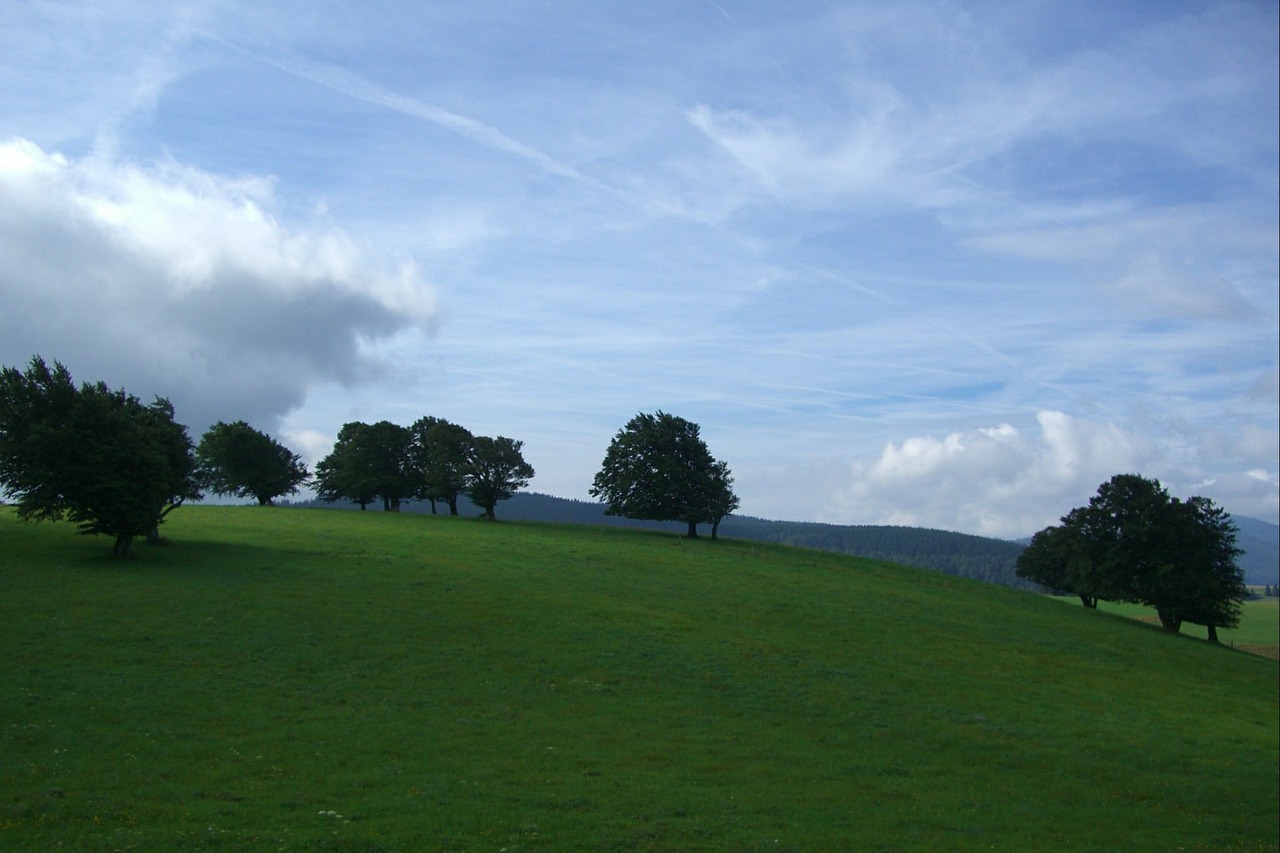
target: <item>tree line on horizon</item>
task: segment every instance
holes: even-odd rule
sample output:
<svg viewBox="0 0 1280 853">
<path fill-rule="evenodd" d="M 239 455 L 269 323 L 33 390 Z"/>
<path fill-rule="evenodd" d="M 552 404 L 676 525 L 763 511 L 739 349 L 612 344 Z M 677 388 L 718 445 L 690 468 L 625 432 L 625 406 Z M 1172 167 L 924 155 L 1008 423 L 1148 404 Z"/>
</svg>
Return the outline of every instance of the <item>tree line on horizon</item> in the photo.
<svg viewBox="0 0 1280 853">
<path fill-rule="evenodd" d="M 0 494 L 16 495 L 18 516 L 24 521 L 69 519 L 84 534 L 114 536 L 113 554 L 125 557 L 137 536 L 156 541 L 166 515 L 204 491 L 254 498 L 264 506 L 310 482 L 324 501 L 350 500 L 362 509 L 379 500 L 386 511 L 399 511 L 406 498 L 445 503 L 457 516 L 459 495 L 466 495 L 492 521 L 498 501 L 509 499 L 535 475 L 516 439 L 479 436 L 442 418 L 422 417 L 406 428 L 387 421 L 345 423 L 330 454 L 318 461 L 313 478 L 296 454 L 243 421 L 214 424 L 195 447 L 168 400 L 157 397 L 150 405 L 100 382 L 76 386 L 64 365 L 49 366 L 36 355 L 25 372 L 7 367 L 0 371 Z M 1218 627 L 1235 627 L 1248 592 L 1238 561 L 1237 528 L 1229 516 L 1208 498 L 1175 499 L 1156 481 L 1126 473 L 1103 484 L 1088 506 L 1072 510 L 1056 525 L 1038 532 L 1017 560 L 1017 576 L 1055 592 L 1076 594 L 1088 608 L 1103 600 L 1142 603 L 1156 608 L 1163 628 L 1176 633 L 1184 621 L 1206 625 L 1213 641 Z M 692 539 L 700 524 L 709 524 L 715 539 L 722 520 L 739 507 L 729 466 L 711 455 L 696 423 L 661 411 L 634 416 L 612 439 L 589 493 L 604 502 L 606 514 L 641 520 L 681 522 Z"/>
<path fill-rule="evenodd" d="M 529 484 L 535 470 L 523 458 L 521 440 L 476 435 L 465 428 L 438 417 L 422 417 L 407 428 L 387 421 L 344 423 L 331 452 L 316 464 L 313 476 L 297 454 L 243 421 L 215 423 L 195 446 L 168 399 L 157 397 L 151 405 L 101 382 L 76 385 L 65 366 L 34 356 L 24 372 L 10 366 L 0 370 L 0 493 L 15 497 L 21 521 L 71 520 L 82 534 L 112 536 L 115 556 L 128 556 L 136 537 L 159 541 L 159 528 L 168 514 L 187 501 L 201 499 L 203 491 L 254 499 L 264 507 L 310 483 L 323 501 L 349 500 L 363 508 L 379 500 L 386 511 L 399 511 L 403 500 L 427 500 L 435 513 L 439 501 L 457 516 L 460 494 L 481 508 L 483 518 L 495 519 L 495 506 Z M 686 524 L 689 537 L 697 536 L 697 524 L 710 523 L 714 539 L 721 520 L 739 506 L 727 464 L 711 457 L 695 423 L 662 412 L 637 415 L 614 437 L 591 491 L 605 500 L 610 513 L 641 519 L 676 520 Z"/>
</svg>

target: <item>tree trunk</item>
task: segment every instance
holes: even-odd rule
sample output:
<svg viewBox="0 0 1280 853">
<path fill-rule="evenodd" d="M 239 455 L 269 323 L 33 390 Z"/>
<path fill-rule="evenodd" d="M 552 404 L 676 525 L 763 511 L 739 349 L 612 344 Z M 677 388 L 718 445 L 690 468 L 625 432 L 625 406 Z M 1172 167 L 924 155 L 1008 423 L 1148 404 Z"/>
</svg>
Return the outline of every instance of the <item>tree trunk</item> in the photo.
<svg viewBox="0 0 1280 853">
<path fill-rule="evenodd" d="M 458 516 L 459 513 L 456 495 L 449 497 L 448 502 L 450 512 L 450 516 Z"/>
<path fill-rule="evenodd" d="M 1218 644 L 1219 642 L 1216 626 L 1212 624 L 1207 625 L 1208 635 L 1208 642 Z"/>
<path fill-rule="evenodd" d="M 1182 621 L 1182 619 L 1175 614 L 1157 607 L 1157 611 L 1163 630 L 1173 633 L 1179 633 Z"/>
<path fill-rule="evenodd" d="M 688 527 L 687 538 L 693 539 L 694 538 L 698 538 L 697 527 L 697 523 L 693 521 L 688 521 Z"/>
<path fill-rule="evenodd" d="M 1098 600 L 1095 596 L 1091 596 L 1083 594 L 1078 594 L 1084 607 L 1090 609 L 1097 609 Z"/>
<path fill-rule="evenodd" d="M 721 519 L 717 519 L 713 521 L 711 528 L 710 537 L 713 541 L 717 539 L 718 533 L 718 529 Z"/>
<path fill-rule="evenodd" d="M 429 499 L 431 508 L 431 513 L 433 516 L 438 514 L 437 511 L 437 503 L 435 498 Z"/>
<path fill-rule="evenodd" d="M 116 537 L 113 549 L 113 556 L 119 558 L 131 556 L 132 539 L 132 535 L 121 534 Z"/>
</svg>

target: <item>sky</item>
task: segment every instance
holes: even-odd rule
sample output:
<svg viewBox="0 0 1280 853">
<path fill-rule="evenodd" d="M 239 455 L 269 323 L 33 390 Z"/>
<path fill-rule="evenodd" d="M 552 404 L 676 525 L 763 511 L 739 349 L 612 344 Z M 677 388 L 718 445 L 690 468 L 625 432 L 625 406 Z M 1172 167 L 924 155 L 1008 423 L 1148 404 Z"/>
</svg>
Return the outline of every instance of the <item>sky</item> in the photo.
<svg viewBox="0 0 1280 853">
<path fill-rule="evenodd" d="M 1206 495 L 1234 514 L 1280 521 L 1278 11 L 1276 2 L 747 2 L 743 0 L 382 2 L 5 0 L 0 6 L 0 364 L 23 367 L 35 354 L 140 397 L 167 396 L 196 440 L 215 421 L 247 420 L 315 463 L 346 421 L 410 423 L 427 414 L 523 442 L 534 491 L 584 500 L 611 439 L 636 412 L 666 411 L 699 424 L 711 453 L 731 466 L 743 515 L 845 524 L 904 524 L 1008 538 L 1027 536 L 1083 503 L 1114 473 L 1154 476 L 1176 496 Z"/>
</svg>

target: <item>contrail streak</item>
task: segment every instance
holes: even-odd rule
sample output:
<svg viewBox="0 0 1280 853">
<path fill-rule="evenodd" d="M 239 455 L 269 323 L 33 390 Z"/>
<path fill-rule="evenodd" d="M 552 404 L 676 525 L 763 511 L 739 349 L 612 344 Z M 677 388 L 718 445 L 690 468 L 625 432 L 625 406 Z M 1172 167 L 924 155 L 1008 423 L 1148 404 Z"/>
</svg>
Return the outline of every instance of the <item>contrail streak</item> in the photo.
<svg viewBox="0 0 1280 853">
<path fill-rule="evenodd" d="M 425 120 L 480 145 L 524 159 L 552 174 L 572 180 L 615 195 L 617 190 L 542 152 L 506 135 L 494 127 L 425 102 L 399 94 L 339 66 L 296 57 L 266 56 L 241 47 L 212 33 L 204 32 L 205 37 L 250 58 L 349 97 Z"/>
<path fill-rule="evenodd" d="M 714 0 L 706 0 L 707 3 L 713 7 L 731 23 L 736 26 L 737 22 L 722 5 Z"/>
<path fill-rule="evenodd" d="M 338 66 L 295 58 L 257 57 L 262 61 L 290 74 L 310 81 L 350 97 L 425 120 L 484 146 L 529 160 L 550 173 L 606 189 L 594 179 L 540 151 L 511 138 L 495 128 L 475 120 L 389 90 Z"/>
</svg>

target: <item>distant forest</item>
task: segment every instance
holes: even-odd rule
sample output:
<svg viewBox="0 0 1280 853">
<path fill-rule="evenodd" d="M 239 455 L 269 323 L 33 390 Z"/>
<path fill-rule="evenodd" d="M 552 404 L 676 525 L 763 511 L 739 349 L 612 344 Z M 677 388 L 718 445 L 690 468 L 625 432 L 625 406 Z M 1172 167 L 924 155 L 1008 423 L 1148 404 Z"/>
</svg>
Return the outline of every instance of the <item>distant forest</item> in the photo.
<svg viewBox="0 0 1280 853">
<path fill-rule="evenodd" d="M 1036 586 L 1015 576 L 1016 561 L 1026 543 L 925 528 L 870 525 L 837 525 L 803 522 L 773 521 L 744 516 L 728 516 L 720 526 L 720 536 L 814 548 L 907 565 L 1020 589 L 1035 590 Z M 506 520 L 603 525 L 684 533 L 687 526 L 681 523 L 641 521 L 605 515 L 603 504 L 522 491 L 501 505 L 501 517 Z M 1247 552 L 1239 559 L 1249 585 L 1280 583 L 1277 567 L 1280 557 L 1276 526 L 1248 518 L 1236 518 L 1240 531 L 1237 544 Z M 287 504 L 293 506 L 356 509 L 353 504 L 306 501 Z M 405 502 L 403 511 L 430 514 L 430 504 Z M 462 515 L 479 516 L 480 510 L 461 498 L 458 505 Z"/>
</svg>

